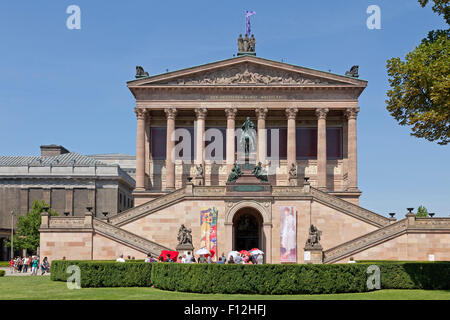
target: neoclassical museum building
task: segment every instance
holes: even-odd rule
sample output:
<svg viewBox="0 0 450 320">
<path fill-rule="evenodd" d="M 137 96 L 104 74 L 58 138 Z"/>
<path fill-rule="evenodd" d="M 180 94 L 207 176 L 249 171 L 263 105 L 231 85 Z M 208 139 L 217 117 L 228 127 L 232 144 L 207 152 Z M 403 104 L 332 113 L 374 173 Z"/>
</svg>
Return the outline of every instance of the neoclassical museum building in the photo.
<svg viewBox="0 0 450 320">
<path fill-rule="evenodd" d="M 107 218 L 93 216 L 89 211 L 82 217 L 51 217 L 43 213 L 41 229 L 41 255 L 53 259 L 114 259 L 120 255 L 142 258 L 149 253 L 159 257 L 161 250 L 176 250 L 179 245 L 179 230 L 182 224 L 191 232 L 194 251 L 205 248 L 219 254 L 256 248 L 264 251 L 265 263 L 344 263 L 351 258 L 358 260 L 450 260 L 450 218 L 417 218 L 412 212 L 397 218 L 387 217 L 359 206 L 360 191 L 357 170 L 357 117 L 365 109 L 357 102 L 368 83 L 360 79 L 356 65 L 344 76 L 257 57 L 254 52 L 239 52 L 236 57 L 176 71 L 151 76 L 138 66 L 135 79 L 126 83 L 136 101 L 133 107 L 137 120 L 136 159 L 136 186 L 133 193 L 134 207 Z"/>
</svg>

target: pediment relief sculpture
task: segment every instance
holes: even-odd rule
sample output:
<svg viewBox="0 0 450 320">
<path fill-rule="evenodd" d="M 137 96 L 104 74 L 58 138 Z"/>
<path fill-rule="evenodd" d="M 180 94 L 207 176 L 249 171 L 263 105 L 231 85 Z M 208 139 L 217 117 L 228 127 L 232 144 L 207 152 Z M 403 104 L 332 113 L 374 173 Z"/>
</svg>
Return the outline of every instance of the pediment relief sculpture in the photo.
<svg viewBox="0 0 450 320">
<path fill-rule="evenodd" d="M 154 84 L 185 85 L 222 85 L 245 84 L 277 85 L 281 84 L 286 85 L 292 84 L 297 85 L 308 85 L 319 84 L 323 85 L 330 84 L 344 84 L 337 81 L 321 78 L 308 77 L 299 73 L 272 68 L 264 67 L 257 65 L 251 64 L 247 65 L 236 66 L 228 69 L 216 70 L 167 81 L 161 81 Z"/>
</svg>

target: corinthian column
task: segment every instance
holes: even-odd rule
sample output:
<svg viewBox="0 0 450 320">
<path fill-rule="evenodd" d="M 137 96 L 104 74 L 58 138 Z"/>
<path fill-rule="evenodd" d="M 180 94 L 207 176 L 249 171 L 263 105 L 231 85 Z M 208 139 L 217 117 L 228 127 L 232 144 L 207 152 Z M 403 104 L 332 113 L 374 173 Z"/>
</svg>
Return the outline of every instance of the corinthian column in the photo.
<svg viewBox="0 0 450 320">
<path fill-rule="evenodd" d="M 347 136 L 348 140 L 348 191 L 358 191 L 357 176 L 357 135 L 356 120 L 359 109 L 357 108 L 348 108 L 346 111 L 346 116 L 348 120 L 348 132 Z"/>
<path fill-rule="evenodd" d="M 298 112 L 298 108 L 288 108 L 286 109 L 287 123 L 287 127 L 288 125 L 287 132 L 287 165 L 288 171 L 291 166 L 293 163 L 295 167 L 297 167 L 296 162 L 296 117 Z"/>
<path fill-rule="evenodd" d="M 136 184 L 135 191 L 145 191 L 145 120 L 147 111 L 144 109 L 135 108 L 135 112 L 137 117 L 137 127 L 136 150 Z"/>
<path fill-rule="evenodd" d="M 227 172 L 230 172 L 232 168 L 235 161 L 235 119 L 237 112 L 237 108 L 226 108 L 225 111 L 227 119 L 226 140 L 226 156 Z"/>
<path fill-rule="evenodd" d="M 167 121 L 166 149 L 166 190 L 175 190 L 175 157 L 174 153 L 175 143 L 175 118 L 178 111 L 174 108 L 166 108 L 165 110 Z"/>
<path fill-rule="evenodd" d="M 326 190 L 327 186 L 326 187 L 327 179 L 327 156 L 326 149 L 327 151 L 326 142 L 326 117 L 329 110 L 324 108 L 319 108 L 321 109 L 316 109 L 316 114 L 318 118 L 317 133 L 318 133 L 317 140 L 317 181 L 319 189 Z"/>
<path fill-rule="evenodd" d="M 268 108 L 257 108 L 255 110 L 257 117 L 257 127 L 258 145 L 257 162 L 262 162 L 264 165 L 266 157 L 267 153 L 267 136 L 265 122 L 268 110 Z"/>
<path fill-rule="evenodd" d="M 202 164 L 203 168 L 204 166 L 204 157 L 205 141 L 204 137 L 205 131 L 205 120 L 207 113 L 207 109 L 205 108 L 196 108 L 195 111 L 197 123 L 196 130 L 197 130 L 196 135 L 196 149 L 195 162 L 197 165 Z"/>
</svg>

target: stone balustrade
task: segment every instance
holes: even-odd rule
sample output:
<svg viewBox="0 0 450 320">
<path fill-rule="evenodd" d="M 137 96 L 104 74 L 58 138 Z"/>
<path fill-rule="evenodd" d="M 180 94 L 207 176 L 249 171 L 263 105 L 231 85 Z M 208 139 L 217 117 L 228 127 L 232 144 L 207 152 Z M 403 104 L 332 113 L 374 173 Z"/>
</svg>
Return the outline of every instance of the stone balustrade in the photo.
<svg viewBox="0 0 450 320">
<path fill-rule="evenodd" d="M 386 226 L 390 224 L 390 219 L 385 217 L 344 200 L 338 197 L 334 196 L 322 191 L 315 188 L 311 187 L 310 192 L 314 199 L 327 205 L 335 208 L 359 219 L 361 219 L 375 226 L 380 227 Z"/>
<path fill-rule="evenodd" d="M 121 228 L 105 222 L 99 219 L 95 218 L 93 220 L 93 225 L 95 232 L 125 244 L 142 252 L 146 253 L 150 253 L 155 256 L 159 256 L 162 250 L 168 250 L 173 251 L 173 249 L 163 246 L 157 243 L 139 236 L 133 233 L 127 231 Z"/>
<path fill-rule="evenodd" d="M 399 235 L 404 233 L 415 232 L 426 232 L 435 231 L 439 232 L 443 230 L 450 233 L 450 218 L 421 218 L 417 217 L 413 214 L 408 214 L 406 218 L 365 235 L 352 240 L 330 249 L 324 251 L 324 263 L 328 263 L 336 261 L 360 251 L 372 245 L 386 241 Z"/>
</svg>

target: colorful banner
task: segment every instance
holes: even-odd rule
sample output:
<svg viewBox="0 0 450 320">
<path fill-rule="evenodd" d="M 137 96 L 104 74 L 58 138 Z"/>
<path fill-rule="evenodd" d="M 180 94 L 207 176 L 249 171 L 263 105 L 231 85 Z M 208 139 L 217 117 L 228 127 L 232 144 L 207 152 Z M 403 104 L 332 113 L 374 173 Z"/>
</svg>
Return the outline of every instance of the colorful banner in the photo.
<svg viewBox="0 0 450 320">
<path fill-rule="evenodd" d="M 218 212 L 216 208 L 212 207 L 213 208 L 202 209 L 201 212 L 200 222 L 201 232 L 201 248 L 205 248 L 214 252 L 215 253 L 214 257 L 218 256 L 217 255 L 217 218 Z"/>
<path fill-rule="evenodd" d="M 296 263 L 297 262 L 296 227 L 296 208 L 292 206 L 281 206 L 280 209 L 280 262 Z"/>
</svg>

